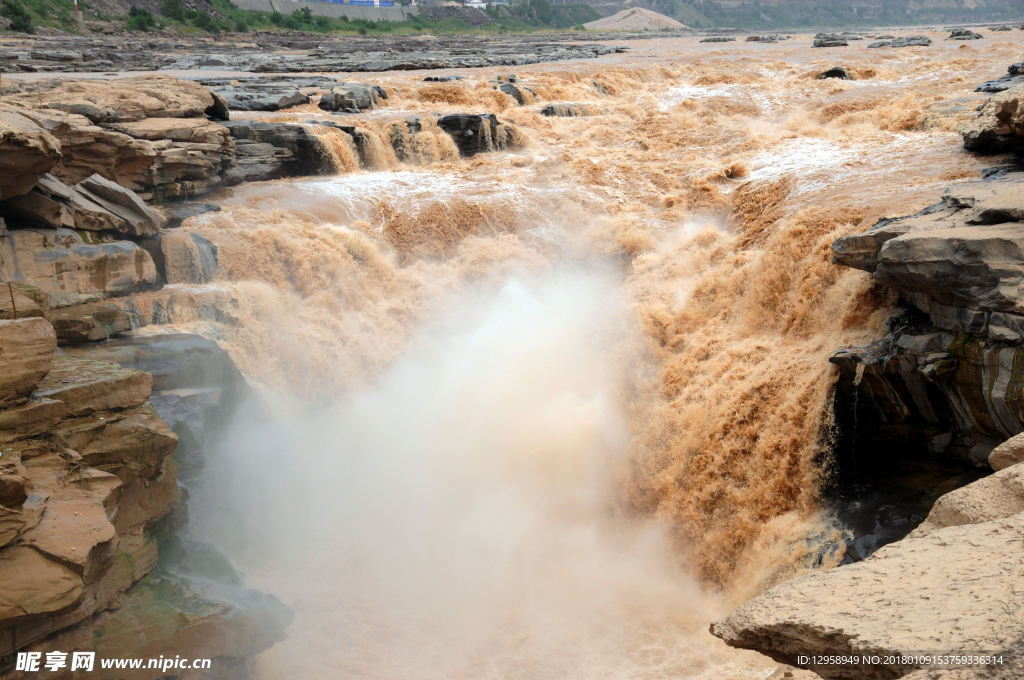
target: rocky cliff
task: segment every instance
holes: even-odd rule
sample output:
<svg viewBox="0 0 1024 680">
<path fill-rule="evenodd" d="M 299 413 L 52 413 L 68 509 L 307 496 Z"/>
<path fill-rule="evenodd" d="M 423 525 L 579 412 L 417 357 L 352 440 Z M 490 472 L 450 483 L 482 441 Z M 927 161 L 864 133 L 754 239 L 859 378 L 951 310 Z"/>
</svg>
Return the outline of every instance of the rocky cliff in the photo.
<svg viewBox="0 0 1024 680">
<path fill-rule="evenodd" d="M 185 656 L 214 660 L 202 677 L 244 677 L 255 655 L 283 638 L 292 612 L 272 596 L 244 588 L 243 577 L 215 547 L 191 539 L 188 529 L 188 487 L 201 473 L 210 443 L 247 390 L 244 379 L 227 354 L 212 341 L 186 335 L 112 338 L 159 319 L 139 312 L 133 295 L 156 294 L 167 280 L 207 281 L 216 267 L 216 248 L 196 237 L 181 237 L 171 228 L 196 209 L 147 203 L 221 184 L 235 164 L 231 130 L 212 119 L 229 115 L 216 95 L 203 85 L 169 78 L 153 78 L 113 83 L 43 80 L 33 93 L 4 96 L 0 118 L 5 153 L 0 154 L 0 472 L 0 679 L 36 676 L 15 666 L 18 652 L 95 652 L 99 658 Z M 104 670 L 96 667 L 97 677 L 163 678 L 162 670 Z M 66 666 L 46 675 L 69 679 L 74 673 Z"/>
</svg>

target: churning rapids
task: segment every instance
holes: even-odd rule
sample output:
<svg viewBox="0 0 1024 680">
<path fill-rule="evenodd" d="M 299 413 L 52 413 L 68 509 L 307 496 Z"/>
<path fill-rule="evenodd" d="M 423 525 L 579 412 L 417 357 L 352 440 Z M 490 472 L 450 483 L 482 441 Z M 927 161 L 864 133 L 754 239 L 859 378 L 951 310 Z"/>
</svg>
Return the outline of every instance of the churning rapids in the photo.
<svg viewBox="0 0 1024 680">
<path fill-rule="evenodd" d="M 463 70 L 461 82 L 424 83 L 420 72 L 367 77 L 390 91 L 384 109 L 347 118 L 378 140 L 411 115 L 491 111 L 513 126 L 512 151 L 462 159 L 440 130 L 400 164 L 387 144 L 374 143 L 373 170 L 357 170 L 349 147 L 324 131 L 338 174 L 247 185 L 221 192 L 222 212 L 193 217 L 182 226 L 219 246 L 220 278 L 208 287 L 180 288 L 180 297 L 221 307 L 220 321 L 202 320 L 178 304 L 174 326 L 219 340 L 258 389 L 258 396 L 233 425 L 207 481 L 192 498 L 193 528 L 229 551 L 254 586 L 275 594 L 296 610 L 288 640 L 259 656 L 260 678 L 524 678 L 766 678 L 777 665 L 755 653 L 732 650 L 706 632 L 711 620 L 764 589 L 806 570 L 834 567 L 844 555 L 843 528 L 821 504 L 831 431 L 829 354 L 839 346 L 873 341 L 893 303 L 864 273 L 830 265 L 831 242 L 886 215 L 906 214 L 929 204 L 949 184 L 978 177 L 984 163 L 962 151 L 955 124 L 982 101 L 973 85 L 1000 75 L 1022 53 L 1019 31 L 969 45 L 935 38 L 932 48 L 811 50 L 809 35 L 775 45 L 700 45 L 695 38 L 634 41 L 632 53 L 597 62 L 567 62 L 516 69 L 516 76 L 544 102 L 585 102 L 597 116 L 545 119 L 534 101 L 520 106 L 489 83 L 508 69 Z M 856 73 L 855 81 L 817 80 L 817 74 L 840 63 Z M 324 113 L 310 105 L 272 118 L 301 122 Z"/>
</svg>

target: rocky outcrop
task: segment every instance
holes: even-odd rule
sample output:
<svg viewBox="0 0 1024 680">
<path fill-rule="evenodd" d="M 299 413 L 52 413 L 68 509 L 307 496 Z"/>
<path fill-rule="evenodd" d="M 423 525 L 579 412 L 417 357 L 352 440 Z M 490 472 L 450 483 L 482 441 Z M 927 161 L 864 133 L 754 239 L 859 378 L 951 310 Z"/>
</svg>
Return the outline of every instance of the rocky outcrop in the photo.
<svg viewBox="0 0 1024 680">
<path fill-rule="evenodd" d="M 958 40 L 976 40 L 984 37 L 980 34 L 965 28 L 957 28 L 952 30 L 947 39 Z"/>
<path fill-rule="evenodd" d="M 987 153 L 998 153 L 1014 151 L 1020 148 L 1021 135 L 1024 134 L 1024 109 L 1021 105 L 1024 94 L 1024 85 L 1015 85 L 995 94 L 984 103 L 977 117 L 961 127 L 965 147 L 970 150 Z"/>
<path fill-rule="evenodd" d="M 55 310 L 49 319 L 58 336 L 58 345 L 72 345 L 108 339 L 117 334 L 134 330 L 146 325 L 141 315 L 127 311 L 109 302 L 71 306 Z"/>
<path fill-rule="evenodd" d="M 217 343 L 193 336 L 160 336 L 77 347 L 75 355 L 54 354 L 55 334 L 43 318 L 14 321 L 0 321 L 0 358 L 7 362 L 0 373 L 0 385 L 19 398 L 0 404 L 0 609 L 0 679 L 23 680 L 35 674 L 13 668 L 14 651 L 88 651 L 103 657 L 154 657 L 177 653 L 214 659 L 203 677 L 242 677 L 253 656 L 283 638 L 292 612 L 271 596 L 241 587 L 241 577 L 214 547 L 178 539 L 173 532 L 187 520 L 177 478 L 180 465 L 193 475 L 202 468 L 205 442 L 227 418 L 244 390 L 244 379 Z M 97 664 L 95 675 L 105 678 L 156 678 L 152 671 L 103 671 Z M 115 358 L 157 370 L 157 376 L 114 362 Z M 50 675 L 69 680 L 75 676 L 67 667 Z M 37 341 L 15 343 L 9 339 L 47 336 Z"/>
<path fill-rule="evenodd" d="M 200 72 L 218 71 L 265 73 L 341 73 L 450 68 L 465 68 L 528 64 L 568 59 L 589 59 L 628 50 L 624 45 L 606 45 L 607 36 L 549 33 L 529 35 L 397 35 L 361 36 L 262 31 L 254 34 L 223 34 L 212 42 L 205 33 L 192 34 L 157 32 L 111 35 L 111 28 L 105 25 L 103 32 L 84 35 L 26 36 L 0 46 L 0 72 L 58 73 L 63 72 L 150 72 L 160 70 Z M 465 12 L 489 22 L 486 14 L 475 9 L 437 7 L 430 11 Z M 648 37 L 641 35 L 615 36 L 620 42 Z M 11 86 L 5 81 L 5 96 Z"/>
<path fill-rule="evenodd" d="M 710 37 L 706 38 L 702 38 L 699 42 L 704 43 L 717 43 L 732 42 L 737 39 L 734 37 Z"/>
<path fill-rule="evenodd" d="M 980 92 L 996 93 L 1004 91 L 1018 85 L 1024 84 L 1024 74 L 1022 74 L 1022 68 L 1024 68 L 1024 63 L 1016 63 L 1010 65 L 1007 70 L 1007 75 L 995 80 L 983 83 L 974 90 Z"/>
<path fill-rule="evenodd" d="M 1024 432 L 1010 438 L 995 448 L 990 455 L 988 461 L 993 470 L 999 471 L 1014 465 L 1024 462 Z"/>
<path fill-rule="evenodd" d="M 326 174 L 332 171 L 331 159 L 321 140 L 304 126 L 295 124 L 265 123 L 248 120 L 223 123 L 234 141 L 237 167 L 226 174 L 226 183 L 233 184 L 244 181 L 260 181 L 301 174 Z"/>
<path fill-rule="evenodd" d="M 605 109 L 588 104 L 564 103 L 546 105 L 541 109 L 540 113 L 545 116 L 550 117 L 586 117 L 600 115 L 608 112 Z"/>
<path fill-rule="evenodd" d="M 500 123 L 494 114 L 455 114 L 439 118 L 436 124 L 453 138 L 462 156 L 468 157 L 483 152 L 504 150 L 515 144 L 517 133 L 512 127 Z"/>
<path fill-rule="evenodd" d="M 0 237 L 0 274 L 4 280 L 26 283 L 47 294 L 53 308 L 98 301 L 108 297 L 156 289 L 161 285 L 152 259 L 148 252 L 131 241 L 115 240 L 106 235 L 65 229 L 26 229 L 11 230 L 8 236 Z"/>
<path fill-rule="evenodd" d="M 357 83 L 339 83 L 323 94 L 318 105 L 320 109 L 335 112 L 358 113 L 365 110 L 377 109 L 382 101 L 387 99 L 387 95 L 382 87 Z"/>
<path fill-rule="evenodd" d="M 854 75 L 846 68 L 842 66 L 835 66 L 821 73 L 816 78 L 820 80 L 835 78 L 835 79 L 852 80 L 856 79 Z"/>
<path fill-rule="evenodd" d="M 930 46 L 932 42 L 931 39 L 925 36 L 910 36 L 908 37 L 901 37 L 890 40 L 880 41 L 874 42 L 868 45 L 868 48 L 878 48 L 887 47 L 898 48 L 918 46 Z"/>
<path fill-rule="evenodd" d="M 910 539 L 922 537 L 947 527 L 974 524 L 1005 518 L 1024 512 L 1024 465 L 1017 464 L 942 496 L 932 508 L 926 520 L 909 534 Z"/>
<path fill-rule="evenodd" d="M 2 107 L 0 111 L 0 201 L 24 194 L 30 190 L 44 173 L 48 172 L 61 157 L 60 144 L 54 137 L 12 107 Z"/>
<path fill-rule="evenodd" d="M 733 646 L 760 651 L 779 661 L 807 668 L 828 679 L 874 680 L 904 677 L 929 664 L 913 660 L 924 653 L 978 652 L 1003 654 L 1006 665 L 1016 663 L 1014 651 L 1023 634 L 1013 615 L 1022 605 L 1020 574 L 1024 571 L 1024 513 L 1003 519 L 941 529 L 919 538 L 911 538 L 885 547 L 863 562 L 795 578 L 744 604 L 733 613 L 712 625 L 711 632 Z M 822 664 L 821 656 L 847 656 L 847 663 Z M 965 559 L 965 546 L 969 546 L 969 559 Z"/>
<path fill-rule="evenodd" d="M 11 406 L 23 403 L 39 382 L 49 372 L 51 365 L 51 358 L 56 347 L 56 336 L 50 324 L 39 317 L 19 320 L 0 321 L 0 406 Z"/>
<path fill-rule="evenodd" d="M 849 46 L 846 38 L 838 34 L 826 33 L 820 33 L 815 35 L 812 46 L 817 48 L 826 47 L 830 47 Z"/>
</svg>

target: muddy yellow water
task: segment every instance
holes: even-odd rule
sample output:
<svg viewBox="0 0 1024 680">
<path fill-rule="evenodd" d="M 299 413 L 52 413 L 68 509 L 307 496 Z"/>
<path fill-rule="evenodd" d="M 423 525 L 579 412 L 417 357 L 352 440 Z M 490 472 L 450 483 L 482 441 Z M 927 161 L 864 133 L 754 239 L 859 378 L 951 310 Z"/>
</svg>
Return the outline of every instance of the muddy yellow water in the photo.
<svg viewBox="0 0 1024 680">
<path fill-rule="evenodd" d="M 337 174 L 246 185 L 216 195 L 224 212 L 192 218 L 183 225 L 219 245 L 221 271 L 209 287 L 180 287 L 181 298 L 214 300 L 224 313 L 218 321 L 199 320 L 181 304 L 174 325 L 219 339 L 260 392 L 261 410 L 235 424 L 221 455 L 223 485 L 196 496 L 195 525 L 230 550 L 255 586 L 278 595 L 297 612 L 288 638 L 258 658 L 261 678 L 765 678 L 777 665 L 756 653 L 730 650 L 707 633 L 708 622 L 773 584 L 842 559 L 842 531 L 819 507 L 818 489 L 828 460 L 830 352 L 878 337 L 892 299 L 864 274 L 830 264 L 830 243 L 837 237 L 936 202 L 943 188 L 1004 160 L 965 154 L 955 128 L 984 100 L 972 89 L 1020 59 L 1024 32 L 1012 31 L 965 44 L 931 31 L 932 47 L 868 50 L 864 40 L 842 49 L 811 49 L 809 34 L 776 45 L 699 44 L 695 38 L 630 41 L 631 52 L 605 60 L 452 72 L 464 80 L 424 84 L 422 72 L 366 76 L 390 94 L 381 110 L 334 117 L 314 107 L 249 117 L 300 122 L 321 118 L 358 126 L 373 138 L 370 167 L 361 169 L 347 139 L 320 129 Z M 433 116 L 490 111 L 511 126 L 510 151 L 460 159 Z M 398 161 L 388 141 L 415 115 L 425 124 L 406 163 Z M 523 107 L 493 87 L 493 79 L 511 72 L 534 94 Z M 551 102 L 582 103 L 597 116 L 544 118 L 539 108 Z M 819 72 L 845 65 L 857 80 L 817 80 Z"/>
</svg>

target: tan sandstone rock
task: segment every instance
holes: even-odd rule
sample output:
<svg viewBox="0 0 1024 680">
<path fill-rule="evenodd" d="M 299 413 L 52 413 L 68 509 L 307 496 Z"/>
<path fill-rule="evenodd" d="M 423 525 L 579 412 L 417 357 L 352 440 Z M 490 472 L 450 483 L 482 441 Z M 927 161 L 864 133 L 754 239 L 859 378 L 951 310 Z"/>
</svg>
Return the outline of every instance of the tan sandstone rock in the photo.
<svg viewBox="0 0 1024 680">
<path fill-rule="evenodd" d="M 46 131 L 12 107 L 0 107 L 0 201 L 27 193 L 35 184 L 39 177 L 50 170 L 61 157 L 60 142 Z"/>
<path fill-rule="evenodd" d="M 733 646 L 758 650 L 781 662 L 796 664 L 798 656 L 887 654 L 950 650 L 996 651 L 1007 649 L 1022 637 L 1024 622 L 1017 613 L 1024 610 L 1024 512 L 1004 519 L 937 530 L 922 538 L 908 539 L 886 546 L 863 562 L 795 578 L 742 605 L 735 612 L 712 625 L 712 632 Z M 808 667 L 823 677 L 861 680 L 897 678 L 918 669 L 914 664 L 858 664 Z"/>
<path fill-rule="evenodd" d="M 140 406 L 148 399 L 152 389 L 152 376 L 146 372 L 123 368 L 117 364 L 59 355 L 53 358 L 52 370 L 39 384 L 33 395 L 35 399 L 53 399 L 64 403 L 69 414 L 75 416 L 89 415 L 96 412 L 118 409 L 127 409 Z"/>
<path fill-rule="evenodd" d="M 974 524 L 1011 516 L 1024 511 L 1024 465 L 1015 465 L 948 493 L 938 499 L 924 522 L 907 537 L 918 538 L 947 527 Z"/>
<path fill-rule="evenodd" d="M 202 116 L 205 110 L 215 103 L 209 90 L 198 83 L 169 76 L 149 76 L 111 80 L 94 80 L 57 78 L 35 81 L 22 94 L 6 95 L 5 100 L 15 102 L 27 108 L 52 109 L 87 117 L 94 123 L 114 123 L 140 120 L 153 117 L 177 118 Z"/>
<path fill-rule="evenodd" d="M 50 321 L 56 331 L 59 345 L 71 345 L 108 339 L 117 334 L 133 330 L 146 325 L 145 319 L 140 315 L 112 303 L 102 302 L 60 308 L 51 314 Z"/>
<path fill-rule="evenodd" d="M 0 321 L 0 408 L 9 407 L 24 401 L 51 368 L 52 357 L 56 346 L 56 336 L 51 325 L 45 319 L 35 318 Z"/>
<path fill-rule="evenodd" d="M 995 448 L 989 456 L 988 461 L 991 467 L 996 471 L 1024 462 L 1024 432 L 1007 440 Z"/>
<path fill-rule="evenodd" d="M 107 297 L 151 290 L 161 287 L 160 280 L 151 256 L 146 250 L 129 241 L 111 240 L 107 236 L 66 229 L 38 229 L 14 229 L 6 236 L 0 237 L 0 276 L 7 281 L 16 280 L 38 289 L 48 296 L 52 305 L 58 307 L 97 301 Z"/>
</svg>

